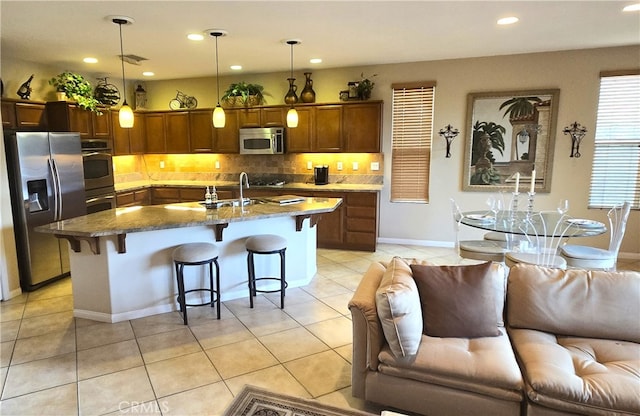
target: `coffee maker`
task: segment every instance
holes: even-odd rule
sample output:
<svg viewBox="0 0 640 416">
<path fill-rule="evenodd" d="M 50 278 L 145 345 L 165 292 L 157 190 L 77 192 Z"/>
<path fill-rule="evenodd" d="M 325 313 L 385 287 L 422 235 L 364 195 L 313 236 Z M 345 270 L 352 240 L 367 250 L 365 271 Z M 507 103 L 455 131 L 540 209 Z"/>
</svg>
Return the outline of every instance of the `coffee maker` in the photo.
<svg viewBox="0 0 640 416">
<path fill-rule="evenodd" d="M 314 171 L 314 181 L 315 185 L 325 185 L 329 183 L 329 169 L 328 165 L 318 165 L 320 166 L 315 166 Z"/>
</svg>

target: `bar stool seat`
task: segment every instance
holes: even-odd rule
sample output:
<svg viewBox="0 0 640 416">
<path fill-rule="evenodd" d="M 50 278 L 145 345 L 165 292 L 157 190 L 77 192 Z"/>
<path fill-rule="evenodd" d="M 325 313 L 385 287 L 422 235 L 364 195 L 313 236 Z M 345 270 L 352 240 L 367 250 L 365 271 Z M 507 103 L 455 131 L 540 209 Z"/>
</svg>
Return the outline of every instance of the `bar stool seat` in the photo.
<svg viewBox="0 0 640 416">
<path fill-rule="evenodd" d="M 187 316 L 187 306 L 201 306 L 210 304 L 212 308 L 215 304 L 217 307 L 217 319 L 220 319 L 220 277 L 218 260 L 219 252 L 218 248 L 214 244 L 208 243 L 187 243 L 179 246 L 174 249 L 172 255 L 176 270 L 176 275 L 178 286 L 178 294 L 177 299 L 183 316 L 184 324 L 188 325 Z M 185 290 L 184 279 L 184 266 L 199 266 L 201 265 L 209 265 L 209 288 L 201 288 Z M 202 292 L 200 291 L 209 292 L 211 301 L 198 304 L 186 304 L 186 294 L 193 292 Z M 214 263 L 216 268 L 216 282 L 214 287 L 213 276 L 213 267 Z"/>
<path fill-rule="evenodd" d="M 287 240 L 277 235 L 266 234 L 264 235 L 258 235 L 250 237 L 245 241 L 245 246 L 248 253 L 247 257 L 248 273 L 248 283 L 250 294 L 250 307 L 253 308 L 253 299 L 257 293 L 271 293 L 280 292 L 282 310 L 284 307 L 285 290 L 288 285 L 286 281 L 285 268 L 285 253 L 287 244 Z M 280 277 L 262 277 L 256 278 L 255 273 L 254 254 L 267 255 L 276 253 L 280 255 Z M 256 287 L 256 281 L 271 280 L 280 281 L 280 288 L 272 290 L 258 290 Z"/>
</svg>

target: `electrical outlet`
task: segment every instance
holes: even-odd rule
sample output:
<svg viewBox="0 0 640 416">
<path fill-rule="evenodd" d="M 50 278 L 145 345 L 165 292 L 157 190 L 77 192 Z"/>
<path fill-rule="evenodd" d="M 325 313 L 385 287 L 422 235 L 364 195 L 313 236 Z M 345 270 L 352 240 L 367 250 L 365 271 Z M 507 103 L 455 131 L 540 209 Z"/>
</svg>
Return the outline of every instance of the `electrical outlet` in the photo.
<svg viewBox="0 0 640 416">
<path fill-rule="evenodd" d="M 307 161 L 307 169 L 310 170 L 313 168 L 312 163 L 312 161 Z"/>
<path fill-rule="evenodd" d="M 358 162 L 353 162 L 352 165 L 352 169 L 355 171 L 359 169 L 359 165 Z"/>
<path fill-rule="evenodd" d="M 220 169 L 220 163 L 217 159 L 215 162 L 215 169 Z"/>
<path fill-rule="evenodd" d="M 343 170 L 343 163 L 340 161 L 338 161 L 337 164 L 337 170 L 339 171 Z"/>
<path fill-rule="evenodd" d="M 380 169 L 379 162 L 371 162 L 370 167 L 371 170 L 374 171 L 378 171 Z"/>
<path fill-rule="evenodd" d="M 159 164 L 160 168 L 163 169 L 165 168 L 165 163 L 164 161 L 160 161 Z"/>
</svg>

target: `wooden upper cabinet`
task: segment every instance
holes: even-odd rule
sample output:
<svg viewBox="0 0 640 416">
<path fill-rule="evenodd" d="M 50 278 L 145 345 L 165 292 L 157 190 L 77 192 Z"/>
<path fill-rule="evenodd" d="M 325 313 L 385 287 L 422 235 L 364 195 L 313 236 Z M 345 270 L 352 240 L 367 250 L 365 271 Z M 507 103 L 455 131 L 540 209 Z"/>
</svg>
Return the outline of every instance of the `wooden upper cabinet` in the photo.
<svg viewBox="0 0 640 416">
<path fill-rule="evenodd" d="M 214 130 L 212 119 L 213 110 L 195 110 L 189 112 L 190 144 L 190 150 L 193 152 L 213 152 Z"/>
<path fill-rule="evenodd" d="M 112 139 L 111 112 L 107 109 L 102 109 L 101 116 L 94 112 L 80 108 L 76 104 L 63 101 L 47 102 L 46 107 L 49 130 L 54 131 L 64 131 L 79 132 L 82 139 Z"/>
<path fill-rule="evenodd" d="M 372 102 L 370 103 L 364 103 L 344 105 L 343 110 L 343 132 L 345 139 L 345 152 L 361 152 L 380 153 L 380 147 L 381 122 L 382 108 L 382 102 Z"/>
<path fill-rule="evenodd" d="M 343 111 L 341 105 L 327 105 L 315 107 L 315 132 L 312 143 L 312 150 L 318 152 L 339 152 L 343 149 L 342 138 L 342 117 Z"/>
<path fill-rule="evenodd" d="M 189 153 L 190 149 L 189 138 L 190 140 L 189 121 L 189 112 L 185 111 L 164 113 L 166 134 L 165 138 L 166 142 L 166 149 L 168 153 Z"/>
<path fill-rule="evenodd" d="M 132 128 L 120 128 L 119 121 L 118 111 L 112 109 L 111 114 L 111 127 L 113 138 L 113 150 L 115 155 L 141 154 L 145 152 L 145 124 L 144 113 L 134 112 L 134 124 Z"/>
<path fill-rule="evenodd" d="M 147 113 L 144 115 L 145 123 L 145 128 L 146 132 L 145 137 L 145 153 L 166 153 L 164 118 L 164 113 Z"/>
<path fill-rule="evenodd" d="M 16 112 L 15 103 L 13 102 L 2 100 L 1 103 L 1 107 L 2 125 L 4 129 L 16 129 Z"/>
<path fill-rule="evenodd" d="M 312 117 L 313 109 L 312 105 L 307 107 L 297 107 L 296 110 L 298 114 L 298 126 L 295 128 L 286 128 L 286 142 L 287 144 L 285 148 L 286 152 L 296 153 L 297 152 L 312 152 L 313 124 L 313 119 Z"/>
<path fill-rule="evenodd" d="M 214 141 L 213 146 L 214 152 L 221 153 L 239 153 L 239 110 L 225 109 L 225 128 L 214 128 Z"/>
<path fill-rule="evenodd" d="M 241 108 L 236 110 L 238 115 L 238 123 L 240 128 L 257 127 L 262 127 L 261 122 L 261 112 L 259 108 Z"/>
<path fill-rule="evenodd" d="M 261 109 L 261 125 L 264 127 L 281 127 L 285 126 L 286 122 L 285 123 L 287 109 L 282 107 L 265 107 Z"/>
</svg>

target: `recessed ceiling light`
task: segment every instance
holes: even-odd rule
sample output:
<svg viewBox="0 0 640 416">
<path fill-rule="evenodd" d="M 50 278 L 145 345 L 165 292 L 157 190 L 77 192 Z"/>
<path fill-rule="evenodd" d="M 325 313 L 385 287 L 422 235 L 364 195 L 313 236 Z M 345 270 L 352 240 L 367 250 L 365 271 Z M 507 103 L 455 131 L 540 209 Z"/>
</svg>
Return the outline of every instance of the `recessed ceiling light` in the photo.
<svg viewBox="0 0 640 416">
<path fill-rule="evenodd" d="M 98 59 L 93 57 L 85 57 L 83 60 L 83 62 L 91 64 L 94 64 L 98 62 Z"/>
<path fill-rule="evenodd" d="M 192 34 L 188 34 L 187 37 L 189 40 L 196 41 L 201 41 L 205 38 L 204 37 L 202 34 L 194 33 L 190 33 Z"/>
<path fill-rule="evenodd" d="M 640 11 L 640 3 L 635 3 L 637 4 L 632 4 L 624 7 L 622 11 L 627 12 Z"/>
<path fill-rule="evenodd" d="M 146 71 L 141 74 L 144 76 L 148 76 L 146 77 L 154 76 L 155 74 L 154 72 L 150 71 Z"/>
<path fill-rule="evenodd" d="M 310 63 L 314 64 L 318 64 L 322 62 L 322 59 L 320 58 L 312 58 L 311 60 L 310 58 Z"/>
<path fill-rule="evenodd" d="M 497 22 L 498 25 L 508 25 L 513 24 L 519 21 L 519 19 L 518 18 L 514 16 L 509 16 L 511 17 L 507 17 L 499 19 Z"/>
<path fill-rule="evenodd" d="M 242 68 L 242 66 L 240 65 L 232 65 L 231 64 L 230 69 L 235 70 L 241 70 Z"/>
</svg>

